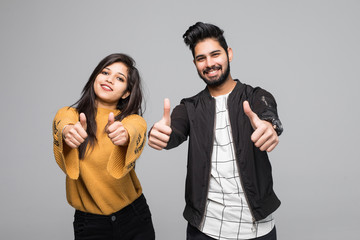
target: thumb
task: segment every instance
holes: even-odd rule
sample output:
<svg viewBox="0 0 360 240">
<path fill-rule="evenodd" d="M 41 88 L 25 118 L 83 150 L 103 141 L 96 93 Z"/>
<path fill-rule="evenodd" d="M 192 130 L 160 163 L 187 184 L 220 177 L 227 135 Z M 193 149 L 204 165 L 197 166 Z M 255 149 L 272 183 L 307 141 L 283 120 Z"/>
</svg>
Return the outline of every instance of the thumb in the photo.
<svg viewBox="0 0 360 240">
<path fill-rule="evenodd" d="M 171 110 L 170 104 L 170 100 L 167 98 L 165 98 L 164 101 L 164 110 L 163 117 L 162 119 L 167 126 L 170 126 L 171 122 L 170 115 L 170 108 Z"/>
<path fill-rule="evenodd" d="M 79 119 L 80 121 L 81 126 L 82 126 L 85 131 L 87 130 L 87 126 L 86 115 L 84 113 L 80 113 Z"/>
<path fill-rule="evenodd" d="M 109 126 L 114 123 L 115 119 L 114 117 L 114 113 L 112 112 L 109 113 L 108 122 L 108 126 Z"/>
<path fill-rule="evenodd" d="M 253 112 L 250 106 L 248 101 L 244 101 L 243 104 L 243 108 L 245 113 L 249 119 L 253 128 L 255 129 L 253 130 L 257 129 L 258 125 L 261 120 L 259 118 L 256 113 Z"/>
</svg>

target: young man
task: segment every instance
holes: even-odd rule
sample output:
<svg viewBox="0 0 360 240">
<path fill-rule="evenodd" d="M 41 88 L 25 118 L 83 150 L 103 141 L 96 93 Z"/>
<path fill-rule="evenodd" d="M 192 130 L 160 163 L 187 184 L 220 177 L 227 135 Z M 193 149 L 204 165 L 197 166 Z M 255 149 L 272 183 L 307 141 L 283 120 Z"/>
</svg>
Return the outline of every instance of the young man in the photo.
<svg viewBox="0 0 360 240">
<path fill-rule="evenodd" d="M 230 63 L 233 57 L 232 49 L 228 47 L 221 29 L 214 25 L 199 22 L 189 28 L 183 36 L 185 42 L 192 52 L 195 65 L 199 75 L 207 85 L 205 89 L 193 97 L 183 99 L 179 105 L 175 107 L 170 118 L 170 103 L 168 99 L 164 99 L 164 116 L 159 122 L 155 123 L 149 133 L 149 145 L 158 150 L 175 148 L 189 137 L 189 142 L 186 187 L 186 206 L 184 212 L 184 217 L 188 222 L 187 239 L 276 239 L 276 232 L 272 213 L 279 207 L 280 202 L 273 190 L 273 184 L 270 164 L 267 153 L 273 150 L 279 142 L 278 137 L 282 131 L 282 126 L 278 117 L 275 100 L 270 93 L 260 88 L 254 88 L 232 78 L 230 72 Z"/>
</svg>

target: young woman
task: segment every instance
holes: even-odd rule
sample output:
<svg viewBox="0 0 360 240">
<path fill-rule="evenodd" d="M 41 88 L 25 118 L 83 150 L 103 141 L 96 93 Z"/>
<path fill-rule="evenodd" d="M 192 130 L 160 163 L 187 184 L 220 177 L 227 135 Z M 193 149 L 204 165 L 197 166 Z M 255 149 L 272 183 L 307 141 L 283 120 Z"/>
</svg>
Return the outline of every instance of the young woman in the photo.
<svg viewBox="0 0 360 240">
<path fill-rule="evenodd" d="M 111 54 L 103 59 L 94 70 L 84 88 L 81 97 L 73 106 L 61 108 L 57 113 L 53 121 L 54 155 L 57 163 L 66 175 L 66 190 L 68 203 L 75 208 L 74 225 L 75 239 L 155 239 L 155 235 L 150 212 L 139 181 L 134 170 L 135 162 L 142 152 L 146 138 L 146 123 L 142 116 L 142 93 L 139 73 L 132 58 L 124 54 Z"/>
</svg>

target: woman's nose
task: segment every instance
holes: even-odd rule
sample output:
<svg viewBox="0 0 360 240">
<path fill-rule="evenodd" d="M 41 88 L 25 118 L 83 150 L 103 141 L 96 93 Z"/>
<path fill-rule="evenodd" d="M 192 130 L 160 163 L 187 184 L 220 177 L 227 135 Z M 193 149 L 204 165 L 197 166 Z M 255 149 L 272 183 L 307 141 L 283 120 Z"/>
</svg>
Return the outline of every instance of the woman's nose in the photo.
<svg viewBox="0 0 360 240">
<path fill-rule="evenodd" d="M 113 84 L 114 79 L 113 78 L 112 76 L 107 76 L 109 77 L 105 80 L 108 82 L 112 84 Z"/>
</svg>

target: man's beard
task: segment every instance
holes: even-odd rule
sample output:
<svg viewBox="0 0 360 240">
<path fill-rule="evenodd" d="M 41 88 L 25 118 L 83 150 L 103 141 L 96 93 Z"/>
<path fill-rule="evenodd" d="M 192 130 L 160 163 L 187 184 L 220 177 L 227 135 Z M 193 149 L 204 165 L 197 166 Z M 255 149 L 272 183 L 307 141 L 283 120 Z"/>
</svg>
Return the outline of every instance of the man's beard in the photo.
<svg viewBox="0 0 360 240">
<path fill-rule="evenodd" d="M 222 85 L 227 79 L 230 73 L 230 68 L 229 59 L 227 63 L 228 63 L 224 73 L 220 75 L 221 76 L 217 79 L 209 80 L 204 77 L 198 70 L 198 73 L 199 77 L 208 85 L 206 86 L 215 87 Z M 217 70 L 223 68 L 219 66 L 212 66 L 214 67 L 209 67 L 204 70 L 205 71 L 210 71 L 213 69 Z"/>
</svg>

